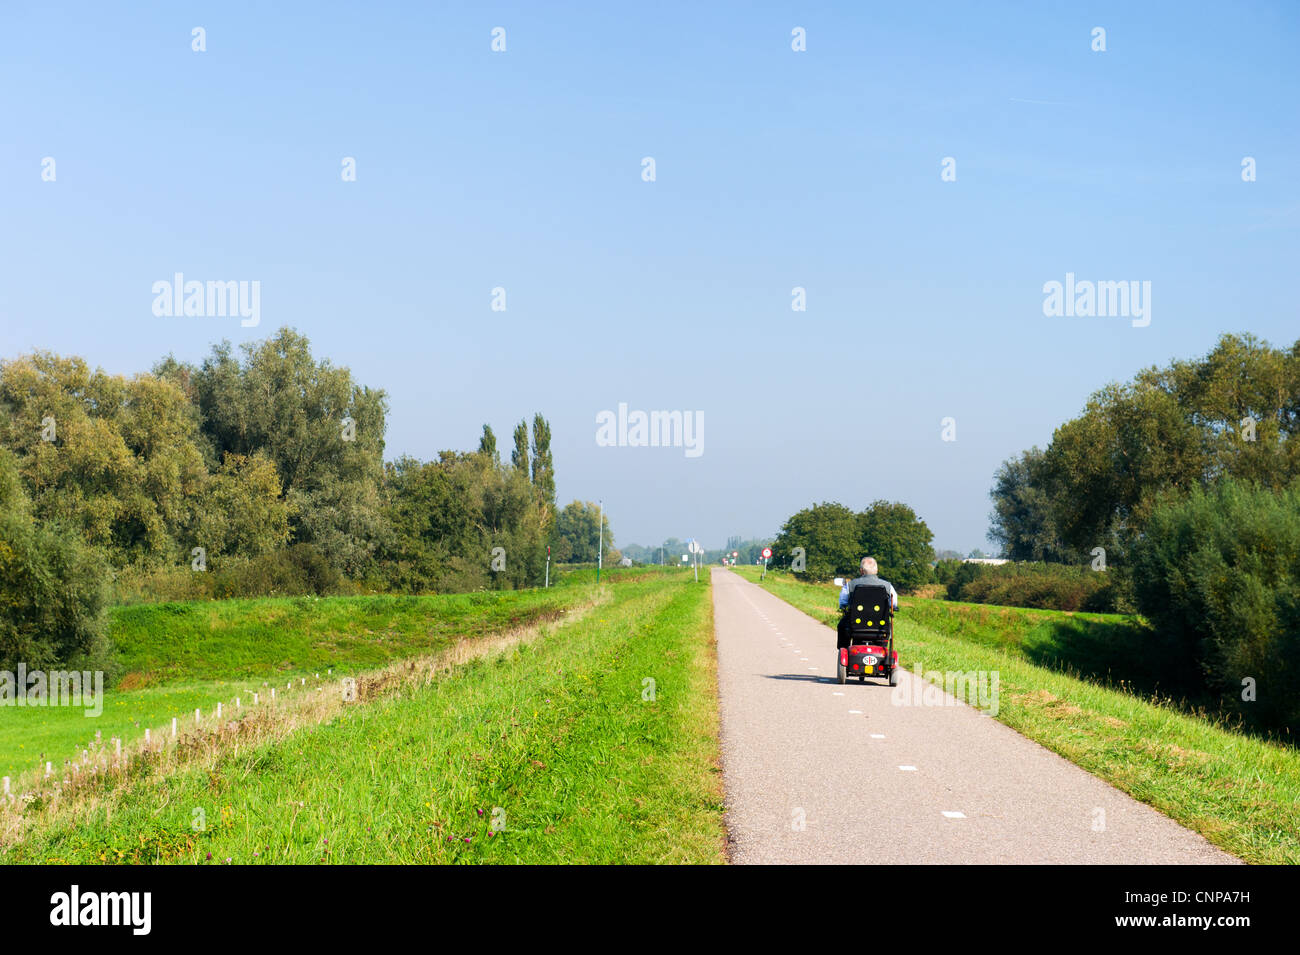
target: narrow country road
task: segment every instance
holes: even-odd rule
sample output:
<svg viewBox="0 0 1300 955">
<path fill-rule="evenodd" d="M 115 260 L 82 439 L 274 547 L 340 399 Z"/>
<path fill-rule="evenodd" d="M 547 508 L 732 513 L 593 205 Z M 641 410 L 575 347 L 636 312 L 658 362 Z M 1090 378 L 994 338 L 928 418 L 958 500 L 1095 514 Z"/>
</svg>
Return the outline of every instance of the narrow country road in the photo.
<svg viewBox="0 0 1300 955">
<path fill-rule="evenodd" d="M 1234 863 L 1238 861 L 1194 833 L 966 704 L 935 706 L 890 703 L 895 694 L 913 700 L 915 676 L 902 672 L 898 692 L 879 681 L 835 683 L 835 632 L 729 570 L 712 570 L 721 711 L 724 782 L 732 860 L 738 863 L 1139 863 Z"/>
</svg>

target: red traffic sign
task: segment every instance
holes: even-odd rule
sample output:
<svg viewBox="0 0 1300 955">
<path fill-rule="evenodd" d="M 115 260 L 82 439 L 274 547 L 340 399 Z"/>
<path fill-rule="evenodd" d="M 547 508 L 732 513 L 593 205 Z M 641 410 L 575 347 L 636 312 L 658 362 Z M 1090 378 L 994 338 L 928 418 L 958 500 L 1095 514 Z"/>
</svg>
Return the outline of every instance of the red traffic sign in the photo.
<svg viewBox="0 0 1300 955">
<path fill-rule="evenodd" d="M 771 548 L 764 548 L 762 551 L 762 556 L 765 560 L 771 558 L 772 554 Z"/>
</svg>

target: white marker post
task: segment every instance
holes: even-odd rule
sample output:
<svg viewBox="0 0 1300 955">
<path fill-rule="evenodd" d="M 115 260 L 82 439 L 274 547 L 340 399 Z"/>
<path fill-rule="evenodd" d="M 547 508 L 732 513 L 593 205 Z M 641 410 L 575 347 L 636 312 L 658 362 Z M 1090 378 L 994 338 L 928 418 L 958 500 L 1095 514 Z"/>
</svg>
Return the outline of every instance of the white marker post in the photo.
<svg viewBox="0 0 1300 955">
<path fill-rule="evenodd" d="M 177 735 L 177 718 L 173 717 L 171 727 L 171 735 L 174 739 Z"/>
</svg>

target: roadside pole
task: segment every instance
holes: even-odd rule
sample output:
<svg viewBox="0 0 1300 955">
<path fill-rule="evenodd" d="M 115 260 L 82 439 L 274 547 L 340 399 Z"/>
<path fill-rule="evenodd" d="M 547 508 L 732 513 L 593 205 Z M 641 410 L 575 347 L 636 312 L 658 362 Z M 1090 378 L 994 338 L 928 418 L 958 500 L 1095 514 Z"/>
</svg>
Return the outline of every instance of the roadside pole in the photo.
<svg viewBox="0 0 1300 955">
<path fill-rule="evenodd" d="M 549 587 L 549 567 L 551 552 L 550 546 L 548 544 L 547 548 L 545 582 L 544 587 Z"/>
<path fill-rule="evenodd" d="M 598 557 L 596 582 L 599 584 L 602 565 L 603 539 L 603 501 L 598 501 Z"/>
</svg>

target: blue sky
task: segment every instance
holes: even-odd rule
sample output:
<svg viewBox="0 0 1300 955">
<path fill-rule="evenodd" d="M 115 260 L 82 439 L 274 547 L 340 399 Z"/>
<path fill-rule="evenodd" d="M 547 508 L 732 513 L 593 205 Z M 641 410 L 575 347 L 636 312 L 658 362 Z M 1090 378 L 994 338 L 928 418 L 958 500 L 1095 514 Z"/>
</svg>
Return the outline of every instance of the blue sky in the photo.
<svg viewBox="0 0 1300 955">
<path fill-rule="evenodd" d="M 390 393 L 387 457 L 473 447 L 485 421 L 506 445 L 512 423 L 539 410 L 552 422 L 560 499 L 604 499 L 619 543 L 773 533 L 788 514 L 815 501 L 905 500 L 930 524 L 938 547 L 987 547 L 988 490 L 998 462 L 1049 437 L 1098 387 L 1150 365 L 1206 352 L 1221 333 L 1249 331 L 1282 345 L 1300 338 L 1296 290 L 1300 218 L 1300 6 L 1168 4 L 422 4 L 84 4 L 7 6 L 0 15 L 0 270 L 0 356 L 44 348 L 83 355 L 112 373 L 142 371 L 167 352 L 197 362 L 217 340 L 258 340 L 289 324 L 309 336 L 316 351 Z M 1070 272 L 1082 279 L 1151 281 L 1151 325 L 1135 329 L 1126 318 L 1045 318 L 1042 285 Z M 179 272 L 191 279 L 260 281 L 261 325 L 243 329 L 235 317 L 154 317 L 151 284 Z M 703 412 L 704 454 L 688 458 L 680 448 L 597 447 L 595 415 L 619 406 Z M 807 311 L 791 311 L 792 287 L 807 289 Z M 341 181 L 344 156 L 356 157 L 357 182 Z M 507 311 L 490 310 L 492 288 L 506 288 Z M 940 181 L 942 158 L 956 159 L 956 182 Z M 957 441 L 941 441 L 941 419 L 955 417 Z M 1256 158 L 1257 182 L 1241 181 L 1244 156 Z M 191 50 L 191 28 L 205 28 L 207 52 Z M 792 28 L 806 29 L 807 52 L 791 50 Z M 495 26 L 506 28 L 506 52 L 489 48 Z M 55 158 L 57 180 L 41 181 L 42 158 Z M 655 157 L 657 181 L 641 180 L 644 156 Z M 1106 52 L 1090 49 L 1095 26 L 1106 29 Z"/>
</svg>

